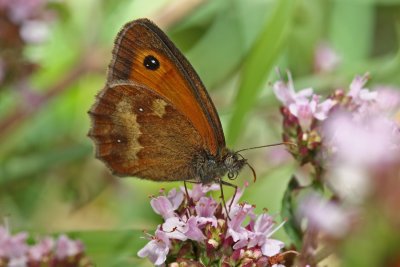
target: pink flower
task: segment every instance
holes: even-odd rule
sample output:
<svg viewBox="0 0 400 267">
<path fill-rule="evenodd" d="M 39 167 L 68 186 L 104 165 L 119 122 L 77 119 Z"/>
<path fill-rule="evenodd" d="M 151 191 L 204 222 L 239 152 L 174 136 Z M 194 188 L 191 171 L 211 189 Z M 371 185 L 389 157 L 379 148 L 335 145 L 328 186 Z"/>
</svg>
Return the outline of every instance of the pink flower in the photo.
<svg viewBox="0 0 400 267">
<path fill-rule="evenodd" d="M 326 42 L 321 42 L 317 47 L 315 51 L 314 58 L 314 69 L 318 72 L 330 72 L 334 70 L 340 63 L 341 59 L 337 53 Z"/>
<path fill-rule="evenodd" d="M 326 146 L 330 150 L 328 159 L 330 162 L 328 172 L 325 179 L 332 190 L 338 194 L 341 198 L 353 203 L 358 203 L 364 200 L 372 188 L 370 176 L 370 172 L 388 164 L 396 163 L 399 159 L 400 155 L 400 129 L 398 125 L 383 114 L 376 114 L 372 109 L 368 109 L 360 115 L 359 110 L 352 113 L 337 113 L 330 117 L 323 126 L 322 131 Z"/>
<path fill-rule="evenodd" d="M 311 126 L 314 119 L 320 120 L 321 121 L 326 119 L 331 108 L 335 105 L 335 101 L 328 99 L 319 104 L 320 97 L 314 94 L 312 88 L 303 89 L 297 93 L 294 90 L 292 78 L 290 72 L 288 72 L 288 83 L 284 83 L 282 80 L 276 82 L 273 87 L 276 97 L 282 102 L 284 106 L 288 107 L 291 114 L 298 118 L 299 123 L 303 131 L 309 131 Z"/>
<path fill-rule="evenodd" d="M 371 166 L 371 164 L 377 164 L 397 159 L 399 154 L 398 148 L 400 144 L 400 136 L 399 127 L 393 121 L 381 116 L 370 116 L 362 120 L 355 120 L 352 113 L 337 113 L 328 120 L 323 128 L 323 133 L 327 141 L 332 147 L 336 161 L 345 162 L 349 164 L 360 166 Z"/>
<path fill-rule="evenodd" d="M 50 32 L 50 28 L 48 24 L 46 22 L 39 20 L 28 20 L 23 23 L 23 24 L 20 30 L 20 34 L 23 40 L 28 43 L 35 44 L 39 44 L 47 40 L 49 36 Z"/>
<path fill-rule="evenodd" d="M 154 264 L 156 265 L 160 265 L 164 263 L 167 257 L 169 251 L 170 243 L 170 242 L 165 232 L 162 231 L 158 229 L 155 234 L 155 235 L 150 242 L 145 245 L 137 254 L 138 256 L 143 258 L 146 257 Z"/>
<path fill-rule="evenodd" d="M 198 219 L 199 218 L 194 217 L 190 217 L 187 222 L 186 225 L 185 234 L 188 238 L 188 239 L 196 241 L 201 241 L 205 240 L 205 237 L 199 226 L 201 224 Z"/>
<path fill-rule="evenodd" d="M 269 238 L 283 225 L 283 223 L 277 227 L 275 227 L 275 222 L 273 221 L 273 217 L 267 214 L 261 214 L 256 220 L 254 225 L 251 230 L 250 235 L 249 244 L 248 242 L 248 247 L 260 246 L 263 254 L 264 255 L 269 257 L 274 256 L 279 253 L 282 248 L 284 247 L 284 243 L 281 241 Z"/>
<path fill-rule="evenodd" d="M 311 194 L 302 200 L 299 206 L 298 213 L 298 218 L 307 218 L 309 226 L 313 228 L 335 237 L 342 237 L 348 232 L 350 225 L 350 220 L 349 213 L 337 204 L 333 202 L 327 201 L 320 196 L 315 194 Z"/>
<path fill-rule="evenodd" d="M 253 220 L 255 216 L 253 212 L 255 207 L 246 203 L 244 204 L 235 205 L 230 212 L 230 216 L 231 220 L 228 221 L 228 226 L 227 237 L 231 236 L 236 243 L 233 248 L 236 249 L 246 246 L 248 243 L 249 235 L 249 231 L 242 225 L 245 219 L 249 217 Z"/>
<path fill-rule="evenodd" d="M 79 241 L 73 241 L 64 235 L 60 236 L 55 247 L 53 238 L 49 237 L 42 239 L 39 243 L 30 246 L 27 242 L 28 235 L 23 232 L 18 233 L 14 235 L 10 235 L 7 229 L 0 226 L 0 262 L 8 261 L 7 266 L 12 267 L 36 266 L 45 262 L 50 263 L 52 267 L 54 263 L 65 264 L 66 260 L 72 266 L 78 266 L 78 262 L 83 258 L 83 244 Z M 89 259 L 85 259 L 90 263 Z"/>
<path fill-rule="evenodd" d="M 177 209 L 181 204 L 184 198 L 184 196 L 183 192 L 179 191 L 174 188 L 175 189 L 170 190 L 168 193 L 167 197 L 168 199 L 171 203 L 173 207 L 173 209 Z"/>
<path fill-rule="evenodd" d="M 174 211 L 179 207 L 183 200 L 184 196 L 182 192 L 178 191 L 174 189 L 169 192 L 168 196 L 160 196 L 152 199 L 150 203 L 154 211 L 165 219 L 175 216 L 175 212 Z"/>
<path fill-rule="evenodd" d="M 62 260 L 66 258 L 75 256 L 83 252 L 83 246 L 81 242 L 79 241 L 72 240 L 65 235 L 61 235 L 56 242 L 55 250 L 55 254 L 58 259 Z"/>
<path fill-rule="evenodd" d="M 273 88 L 275 94 L 278 99 L 282 102 L 284 106 L 289 106 L 289 105 L 298 101 L 303 102 L 301 101 L 306 101 L 313 94 L 313 90 L 312 88 L 308 88 L 301 90 L 297 93 L 295 91 L 293 82 L 292 77 L 290 72 L 287 72 L 288 79 L 287 83 L 281 80 L 278 80 L 278 81 L 274 83 Z"/>
<path fill-rule="evenodd" d="M 399 111 L 400 107 L 400 93 L 398 88 L 387 86 L 376 86 L 373 90 L 377 92 L 376 102 L 377 108 L 378 109 L 376 113 L 381 112 L 388 116 L 392 116 L 397 112 Z"/>
<path fill-rule="evenodd" d="M 178 217 L 171 217 L 166 219 L 164 223 L 162 225 L 161 230 L 165 232 L 166 236 L 171 239 L 175 239 L 183 241 L 187 240 L 188 238 L 185 234 L 187 228 L 186 223 L 182 218 Z"/>
<path fill-rule="evenodd" d="M 375 100 L 377 96 L 377 92 L 370 92 L 369 89 L 363 87 L 367 82 L 369 79 L 369 73 L 367 73 L 362 76 L 357 76 L 355 77 L 350 85 L 350 90 L 348 94 L 348 96 L 352 97 L 352 101 L 357 104 L 362 104 L 365 102 Z"/>
<path fill-rule="evenodd" d="M 201 241 L 205 239 L 205 237 L 199 227 L 204 223 L 199 221 L 197 217 L 191 216 L 186 222 L 183 218 L 174 217 L 168 218 L 162 226 L 162 229 L 170 239 L 174 239 L 184 241 L 188 239 L 197 241 Z"/>
<path fill-rule="evenodd" d="M 267 215 L 262 215 L 257 221 L 253 206 L 249 204 L 237 204 L 244 190 L 240 188 L 232 200 L 226 202 L 233 207 L 229 210 L 230 220 L 221 205 L 210 196 L 206 196 L 207 192 L 214 189 L 219 190 L 219 185 L 209 186 L 195 185 L 189 192 L 189 199 L 185 198 L 178 208 L 174 210 L 172 202 L 163 197 L 152 199 L 152 205 L 155 211 L 163 216 L 165 221 L 157 228 L 156 236 L 137 254 L 141 257 L 148 257 L 155 265 L 164 264 L 168 255 L 177 262 L 190 258 L 209 258 L 209 262 L 218 262 L 222 263 L 229 259 L 233 260 L 238 264 L 245 258 L 253 263 L 260 259 L 259 266 L 266 266 L 261 264 L 263 260 L 280 252 L 283 242 L 269 238 L 276 230 L 272 222 Z M 193 264 L 203 265 L 204 264 L 193 260 Z M 247 255 L 242 255 L 241 250 L 247 251 Z M 165 262 L 170 265 L 175 262 Z M 248 246 L 251 241 L 253 247 Z M 258 252 L 259 256 L 253 258 Z M 243 226 L 246 221 L 247 226 Z M 193 247 L 198 248 L 193 251 Z M 240 255 L 244 257 L 235 257 Z"/>
<path fill-rule="evenodd" d="M 27 233 L 23 232 L 17 234 L 13 236 L 9 234 L 8 229 L 0 226 L 0 262 L 2 258 L 8 259 L 8 266 L 13 267 L 26 266 L 28 259 L 26 255 L 29 247 L 26 243 L 26 240 L 28 236 Z"/>
<path fill-rule="evenodd" d="M 44 7 L 46 3 L 45 2 L 44 0 L 2 0 L 4 1 L 0 1 L 0 9 L 4 9 L 6 10 L 8 14 L 7 14 L 14 22 L 18 23 L 30 18 L 31 17 L 35 15 L 40 9 Z"/>
<path fill-rule="evenodd" d="M 28 245 L 26 244 L 26 240 L 28 236 L 26 232 L 22 232 L 12 236 L 10 235 L 5 239 L 3 241 L 1 245 L 1 250 L 5 257 L 12 259 L 25 258 L 25 254 L 27 253 L 28 249 Z"/>
<path fill-rule="evenodd" d="M 326 119 L 331 108 L 335 105 L 335 101 L 328 99 L 321 103 L 319 103 L 319 97 L 314 94 L 310 101 L 306 100 L 299 100 L 289 105 L 289 109 L 292 114 L 298 118 L 301 127 L 303 131 L 309 131 L 314 118 L 321 121 Z"/>
<path fill-rule="evenodd" d="M 190 189 L 188 190 L 189 196 L 194 200 L 192 201 L 196 202 L 202 197 L 206 195 L 206 193 L 210 192 L 211 191 L 216 191 L 220 190 L 220 188 L 219 184 L 212 184 L 208 185 L 194 184 L 191 191 Z M 182 187 L 182 191 L 184 192 L 184 190 Z"/>
<path fill-rule="evenodd" d="M 217 226 L 217 220 L 214 214 L 216 209 L 218 205 L 216 201 L 213 199 L 209 197 L 201 197 L 197 203 L 196 204 L 195 208 L 198 222 L 203 225 L 209 222 L 215 227 Z"/>
<path fill-rule="evenodd" d="M 29 258 L 34 261 L 36 262 L 40 262 L 43 258 L 52 252 L 54 247 L 54 241 L 52 238 L 48 237 L 43 239 L 38 243 L 29 248 Z"/>
</svg>

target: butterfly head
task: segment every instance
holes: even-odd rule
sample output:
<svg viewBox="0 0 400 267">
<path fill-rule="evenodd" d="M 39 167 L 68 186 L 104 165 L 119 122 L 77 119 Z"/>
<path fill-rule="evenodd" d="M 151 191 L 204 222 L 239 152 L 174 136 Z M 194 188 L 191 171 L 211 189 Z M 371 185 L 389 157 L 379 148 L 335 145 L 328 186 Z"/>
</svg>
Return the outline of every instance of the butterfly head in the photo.
<svg viewBox="0 0 400 267">
<path fill-rule="evenodd" d="M 200 183 L 207 184 L 216 182 L 227 173 L 228 178 L 232 180 L 236 179 L 237 175 L 243 167 L 243 166 L 247 164 L 247 160 L 243 158 L 240 154 L 236 153 L 225 148 L 215 156 L 209 153 L 205 152 L 201 154 L 196 157 L 195 164 L 195 168 L 196 172 L 195 174 L 199 179 Z"/>
<path fill-rule="evenodd" d="M 227 175 L 229 179 L 233 180 L 236 179 L 236 178 L 243 166 L 247 164 L 247 160 L 241 155 L 238 153 L 229 151 L 226 155 L 224 160 L 224 164 L 227 171 Z"/>
</svg>

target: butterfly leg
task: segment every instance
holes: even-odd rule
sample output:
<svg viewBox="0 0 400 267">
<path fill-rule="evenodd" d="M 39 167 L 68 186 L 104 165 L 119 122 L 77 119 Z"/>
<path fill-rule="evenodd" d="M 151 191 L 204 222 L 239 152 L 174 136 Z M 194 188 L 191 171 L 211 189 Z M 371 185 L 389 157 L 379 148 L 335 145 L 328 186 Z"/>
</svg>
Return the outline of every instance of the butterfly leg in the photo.
<svg viewBox="0 0 400 267">
<path fill-rule="evenodd" d="M 189 194 L 187 187 L 187 183 L 197 184 L 201 184 L 202 183 L 197 181 L 183 180 L 184 184 L 185 192 L 187 201 L 187 205 L 189 208 L 188 210 L 189 214 L 187 215 L 192 216 L 190 207 L 194 206 L 194 203 L 190 197 Z"/>
<path fill-rule="evenodd" d="M 227 216 L 228 220 L 231 220 L 229 214 L 226 204 L 223 190 L 223 186 L 224 182 L 223 184 L 224 180 L 223 182 L 222 179 L 219 179 L 220 189 L 222 202 Z"/>
<path fill-rule="evenodd" d="M 188 204 L 190 199 L 188 191 L 187 186 L 186 180 L 182 181 L 184 182 L 184 185 L 186 197 Z"/>
<path fill-rule="evenodd" d="M 221 179 L 219 179 L 219 184 L 221 188 L 221 194 L 222 200 L 224 204 L 225 210 L 229 220 L 230 220 L 228 213 L 228 209 L 230 211 L 232 207 L 233 201 L 235 200 L 237 192 L 237 185 L 232 184 Z M 235 193 L 233 194 L 231 202 L 230 201 L 229 206 L 227 210 L 226 205 L 224 197 L 224 193 L 222 189 L 222 185 L 226 185 L 234 188 L 235 189 Z"/>
</svg>

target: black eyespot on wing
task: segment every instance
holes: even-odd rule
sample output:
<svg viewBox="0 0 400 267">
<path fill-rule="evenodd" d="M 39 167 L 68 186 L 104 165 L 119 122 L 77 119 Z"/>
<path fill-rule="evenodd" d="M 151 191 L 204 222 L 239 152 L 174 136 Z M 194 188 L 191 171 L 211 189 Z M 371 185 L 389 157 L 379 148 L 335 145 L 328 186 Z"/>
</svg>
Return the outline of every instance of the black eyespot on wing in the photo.
<svg viewBox="0 0 400 267">
<path fill-rule="evenodd" d="M 144 58 L 143 64 L 147 69 L 152 70 L 157 70 L 160 66 L 160 61 L 159 63 L 158 59 L 151 55 L 149 55 Z"/>
</svg>

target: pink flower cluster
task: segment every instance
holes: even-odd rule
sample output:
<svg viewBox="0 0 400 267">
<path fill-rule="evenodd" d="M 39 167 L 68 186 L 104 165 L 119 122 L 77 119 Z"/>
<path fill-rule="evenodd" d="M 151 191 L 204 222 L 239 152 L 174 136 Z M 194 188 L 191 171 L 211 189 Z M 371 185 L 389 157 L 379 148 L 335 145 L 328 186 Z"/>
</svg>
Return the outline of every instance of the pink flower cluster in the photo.
<svg viewBox="0 0 400 267">
<path fill-rule="evenodd" d="M 55 1 L 43 0 L 0 0 L 0 64 L 0 81 L 1 89 L 5 88 L 10 85 L 25 89 L 29 83 L 28 79 L 38 68 L 38 63 L 27 57 L 24 52 L 27 45 L 35 45 L 43 43 L 48 40 L 50 32 L 50 23 L 56 18 L 57 10 L 57 6 L 64 5 Z"/>
<path fill-rule="evenodd" d="M 307 88 L 303 89 L 298 92 L 295 92 L 293 81 L 290 72 L 288 72 L 288 83 L 281 80 L 277 81 L 273 86 L 273 89 L 277 98 L 279 99 L 292 115 L 296 117 L 299 125 L 304 132 L 310 131 L 314 120 L 322 121 L 326 119 L 329 112 L 336 102 L 331 99 L 327 99 L 323 102 L 319 102 L 321 97 L 313 93 L 313 88 Z"/>
<path fill-rule="evenodd" d="M 324 167 L 321 160 L 327 161 L 324 156 L 334 156 L 338 159 L 360 165 L 368 165 L 390 160 L 398 160 L 398 149 L 400 145 L 400 127 L 394 116 L 400 107 L 400 92 L 386 87 L 378 87 L 372 91 L 364 87 L 370 75 L 356 76 L 350 85 L 347 94 L 343 89 L 338 89 L 331 95 L 321 102 L 322 96 L 313 93 L 313 88 L 308 88 L 295 92 L 291 74 L 288 72 L 288 81 L 279 80 L 272 85 L 276 96 L 282 103 L 281 112 L 283 116 L 283 140 L 297 144 L 296 148 L 292 148 L 291 152 L 301 164 L 310 163 Z"/>
<path fill-rule="evenodd" d="M 65 235 L 61 235 L 56 239 L 49 237 L 42 238 L 37 244 L 31 245 L 27 244 L 28 234 L 24 232 L 21 232 L 11 236 L 7 228 L 0 226 L 0 267 L 10 266 L 21 267 L 75 267 L 84 266 L 86 267 L 93 266 L 87 258 L 85 257 L 83 244 L 79 241 L 72 240 Z"/>
<path fill-rule="evenodd" d="M 283 118 L 283 140 L 297 145 L 295 146 L 288 145 L 290 152 L 297 161 L 302 172 L 297 173 L 293 176 L 285 196 L 284 211 L 296 216 L 296 220 L 289 220 L 285 227 L 289 228 L 288 233 L 299 249 L 300 255 L 296 260 L 299 266 L 304 266 L 319 259 L 317 251 L 323 249 L 325 245 L 333 252 L 348 240 L 353 243 L 358 237 L 356 231 L 368 224 L 363 220 L 378 215 L 388 225 L 395 225 L 393 235 L 398 235 L 398 227 L 400 220 L 398 213 L 398 203 L 400 203 L 400 123 L 399 119 L 400 109 L 400 89 L 389 86 L 376 86 L 369 90 L 366 85 L 370 78 L 368 73 L 354 78 L 347 89 L 337 89 L 326 98 L 313 93 L 313 88 L 307 88 L 296 92 L 289 72 L 287 82 L 280 80 L 274 83 L 273 88 L 277 98 L 282 102 L 281 111 Z M 366 240 L 375 236 L 370 232 L 376 230 L 372 228 L 364 228 L 362 238 Z M 385 251 L 391 245 L 383 245 L 378 249 Z M 386 255 L 381 255 L 383 263 Z"/>
<path fill-rule="evenodd" d="M 276 226 L 273 217 L 265 213 L 257 216 L 254 212 L 254 206 L 247 203 L 237 203 L 243 192 L 239 190 L 233 200 L 227 201 L 227 206 L 232 201 L 232 205 L 229 211 L 229 219 L 221 206 L 208 192 L 219 189 L 219 185 L 194 185 L 192 190 L 187 190 L 190 196 L 186 197 L 184 189 L 177 190 L 173 189 L 168 194 L 155 197 L 151 200 L 151 205 L 154 211 L 163 217 L 164 222 L 158 226 L 154 236 L 149 236 L 150 242 L 138 252 L 138 256 L 147 258 L 156 265 L 170 264 L 169 266 L 180 266 L 179 263 L 186 263 L 192 266 L 272 266 L 277 267 L 282 265 L 284 259 L 281 252 L 284 247 L 284 243 L 270 237 L 283 224 Z"/>
</svg>

